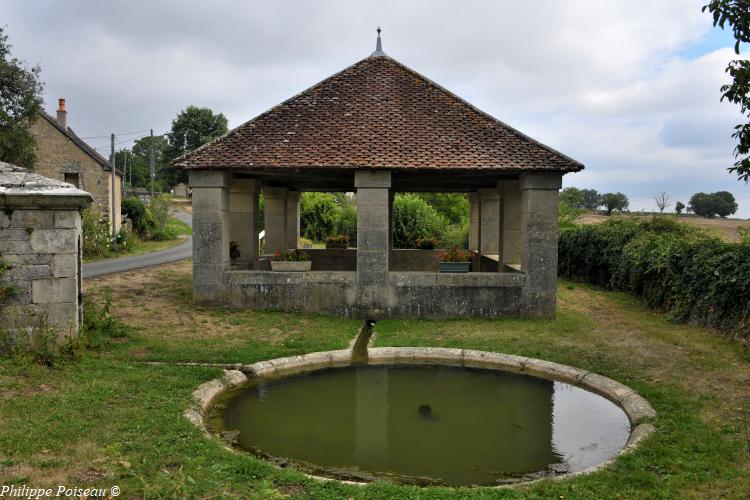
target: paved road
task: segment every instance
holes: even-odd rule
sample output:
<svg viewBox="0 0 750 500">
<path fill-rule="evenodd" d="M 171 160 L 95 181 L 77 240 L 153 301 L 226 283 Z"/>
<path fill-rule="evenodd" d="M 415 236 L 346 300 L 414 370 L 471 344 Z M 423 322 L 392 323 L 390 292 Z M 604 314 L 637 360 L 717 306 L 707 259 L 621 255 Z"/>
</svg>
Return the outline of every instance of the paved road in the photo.
<svg viewBox="0 0 750 500">
<path fill-rule="evenodd" d="M 147 267 L 160 265 L 185 259 L 192 258 L 192 236 L 187 238 L 185 242 L 176 246 L 163 250 L 136 256 L 126 257 L 110 259 L 82 265 L 82 278 L 88 278 L 128 271 Z M 191 215 L 184 212 L 177 212 L 173 216 L 192 227 L 192 219 Z"/>
</svg>

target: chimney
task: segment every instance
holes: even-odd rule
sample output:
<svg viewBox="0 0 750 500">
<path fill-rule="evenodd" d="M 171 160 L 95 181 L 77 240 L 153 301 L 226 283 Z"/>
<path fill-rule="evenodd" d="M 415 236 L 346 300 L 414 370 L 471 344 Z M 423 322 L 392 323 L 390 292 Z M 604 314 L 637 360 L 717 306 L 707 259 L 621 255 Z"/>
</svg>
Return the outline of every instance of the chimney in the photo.
<svg viewBox="0 0 750 500">
<path fill-rule="evenodd" d="M 60 126 L 67 130 L 67 114 L 65 102 L 65 98 L 58 98 L 57 120 Z"/>
</svg>

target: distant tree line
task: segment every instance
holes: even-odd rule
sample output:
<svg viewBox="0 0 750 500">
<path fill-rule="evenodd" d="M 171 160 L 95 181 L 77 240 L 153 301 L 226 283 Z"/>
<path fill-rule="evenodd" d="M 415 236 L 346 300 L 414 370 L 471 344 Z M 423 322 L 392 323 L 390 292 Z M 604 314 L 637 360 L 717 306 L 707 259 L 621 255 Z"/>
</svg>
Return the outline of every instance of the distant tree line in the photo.
<svg viewBox="0 0 750 500">
<path fill-rule="evenodd" d="M 569 187 L 562 190 L 560 197 L 561 202 L 575 209 L 599 210 L 603 206 L 609 216 L 615 211 L 620 212 L 626 211 L 629 206 L 629 201 L 627 196 L 620 192 L 599 194 L 595 189 L 581 189 L 574 187 Z"/>
</svg>

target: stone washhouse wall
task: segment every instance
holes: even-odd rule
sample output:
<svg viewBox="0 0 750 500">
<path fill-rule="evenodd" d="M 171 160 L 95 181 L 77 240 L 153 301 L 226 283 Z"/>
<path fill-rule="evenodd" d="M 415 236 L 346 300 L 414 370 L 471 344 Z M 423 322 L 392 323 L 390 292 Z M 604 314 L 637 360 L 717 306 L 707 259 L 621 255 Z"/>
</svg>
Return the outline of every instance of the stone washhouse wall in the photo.
<svg viewBox="0 0 750 500">
<path fill-rule="evenodd" d="M 81 249 L 82 239 L 81 210 L 92 203 L 91 195 L 68 184 L 31 173 L 19 167 L 0 162 L 0 259 L 8 268 L 0 279 L 3 285 L 10 285 L 12 292 L 0 305 L 0 328 L 6 332 L 31 331 L 44 325 L 56 328 L 61 337 L 75 333 L 80 326 L 82 311 L 81 296 Z"/>
<path fill-rule="evenodd" d="M 391 172 L 386 170 L 355 171 L 354 180 L 358 210 L 357 249 L 333 250 L 341 262 L 335 270 L 328 267 L 322 251 L 313 252 L 313 270 L 308 272 L 271 272 L 257 253 L 258 195 L 262 191 L 265 198 L 266 254 L 296 248 L 299 231 L 299 192 L 278 186 L 268 187 L 256 179 L 237 177 L 226 171 L 190 171 L 190 182 L 193 192 L 193 289 L 195 302 L 203 304 L 223 304 L 241 308 L 325 313 L 350 317 L 489 317 L 523 315 L 554 318 L 556 306 L 557 254 L 557 206 L 562 174 L 555 172 L 522 173 L 516 181 L 500 181 L 495 189 L 481 189 L 473 194 L 470 245 L 482 254 L 479 272 L 452 274 L 426 270 L 420 258 L 409 257 L 407 250 L 397 259 L 402 251 L 392 249 L 392 207 Z M 238 242 L 243 251 L 240 258 L 230 263 L 229 241 Z M 483 256 L 493 255 L 498 260 L 493 263 Z M 410 260 L 415 267 L 408 270 Z"/>
</svg>

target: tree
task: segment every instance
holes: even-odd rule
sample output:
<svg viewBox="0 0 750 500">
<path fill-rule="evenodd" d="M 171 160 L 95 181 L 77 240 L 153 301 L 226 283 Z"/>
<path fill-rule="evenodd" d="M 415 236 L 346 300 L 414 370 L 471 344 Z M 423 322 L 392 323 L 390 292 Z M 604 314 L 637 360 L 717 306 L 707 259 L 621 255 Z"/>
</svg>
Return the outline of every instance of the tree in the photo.
<svg viewBox="0 0 750 500">
<path fill-rule="evenodd" d="M 329 193 L 313 192 L 306 192 L 301 194 L 300 201 L 300 225 L 301 233 L 306 237 L 315 241 L 322 241 L 326 237 L 332 235 L 334 230 L 334 224 L 336 213 L 336 199 L 334 195 Z"/>
<path fill-rule="evenodd" d="M 602 204 L 601 196 L 596 190 L 592 189 L 582 189 L 581 193 L 583 200 L 583 208 L 591 210 L 597 210 Z"/>
<path fill-rule="evenodd" d="M 11 46 L 4 28 L 0 26 L 0 160 L 32 169 L 35 162 L 35 150 L 36 146 L 34 138 L 30 131 L 30 126 L 42 111 L 43 99 L 42 94 L 43 84 L 40 80 L 41 69 L 37 66 L 29 67 L 22 61 L 10 55 Z"/>
<path fill-rule="evenodd" d="M 732 194 L 724 191 L 709 194 L 701 192 L 694 194 L 689 201 L 689 208 L 697 215 L 704 217 L 712 218 L 716 216 L 726 217 L 735 213 L 738 207 L 735 199 Z"/>
<path fill-rule="evenodd" d="M 571 208 L 575 209 L 579 209 L 584 208 L 585 201 L 581 189 L 574 187 L 567 187 L 562 190 L 560 194 L 560 202 L 566 205 Z"/>
<path fill-rule="evenodd" d="M 606 193 L 601 196 L 601 205 L 604 205 L 607 211 L 607 215 L 611 215 L 613 211 L 617 211 L 621 212 L 627 209 L 629 205 L 629 201 L 626 195 L 618 192 L 616 193 Z"/>
<path fill-rule="evenodd" d="M 452 224 L 461 224 L 468 220 L 470 207 L 468 199 L 466 195 L 461 193 L 418 193 L 417 195 L 431 205 L 437 212 L 448 220 Z"/>
<path fill-rule="evenodd" d="M 723 30 L 726 25 L 731 26 L 736 42 L 734 48 L 735 54 L 740 55 L 740 44 L 750 42 L 750 11 L 747 0 L 711 0 L 708 4 L 703 6 L 702 11 L 708 10 L 712 15 L 714 27 L 718 26 Z M 732 83 L 723 85 L 720 89 L 722 94 L 721 98 L 738 105 L 742 116 L 750 116 L 750 60 L 735 60 L 730 61 L 725 71 L 732 79 Z M 750 123 L 744 123 L 736 126 L 732 137 L 737 140 L 737 145 L 734 150 L 735 164 L 728 170 L 737 174 L 739 178 L 747 182 L 750 178 Z"/>
<path fill-rule="evenodd" d="M 663 213 L 666 208 L 670 205 L 669 202 L 670 198 L 669 194 L 665 191 L 660 191 L 654 198 L 659 209 L 660 213 Z"/>
<path fill-rule="evenodd" d="M 162 175 L 165 184 L 170 188 L 180 182 L 187 182 L 187 174 L 184 170 L 173 167 L 170 163 L 180 156 L 194 150 L 210 141 L 223 135 L 228 131 L 228 121 L 222 113 L 216 114 L 209 108 L 201 108 L 191 105 L 179 113 L 172 122 L 171 131 L 167 133 L 168 145 L 165 152 L 166 162 Z"/>
<path fill-rule="evenodd" d="M 675 205 L 675 211 L 677 214 L 681 214 L 684 209 L 686 208 L 685 206 L 681 201 L 677 201 Z"/>
</svg>

